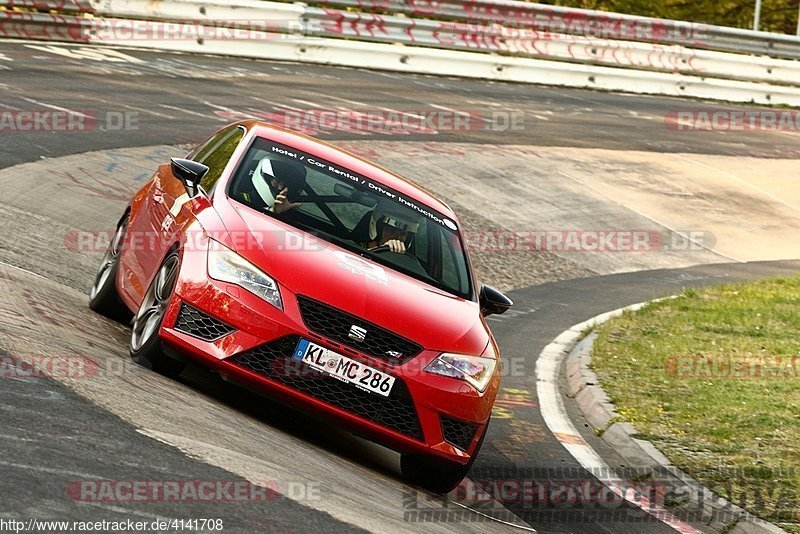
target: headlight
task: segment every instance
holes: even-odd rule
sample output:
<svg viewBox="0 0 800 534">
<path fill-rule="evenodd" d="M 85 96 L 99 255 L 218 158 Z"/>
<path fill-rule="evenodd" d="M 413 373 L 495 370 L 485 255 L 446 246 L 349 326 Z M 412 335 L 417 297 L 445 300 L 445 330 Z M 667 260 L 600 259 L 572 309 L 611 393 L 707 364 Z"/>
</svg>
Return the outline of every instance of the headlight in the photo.
<svg viewBox="0 0 800 534">
<path fill-rule="evenodd" d="M 490 358 L 443 353 L 425 367 L 425 371 L 436 374 L 461 379 L 471 384 L 479 391 L 483 392 L 492 376 L 496 364 L 496 360 Z"/>
<path fill-rule="evenodd" d="M 231 283 L 239 286 L 254 294 L 277 308 L 283 310 L 280 292 L 276 282 L 244 258 L 230 250 L 214 240 L 209 240 L 208 263 L 208 274 L 212 279 Z"/>
</svg>

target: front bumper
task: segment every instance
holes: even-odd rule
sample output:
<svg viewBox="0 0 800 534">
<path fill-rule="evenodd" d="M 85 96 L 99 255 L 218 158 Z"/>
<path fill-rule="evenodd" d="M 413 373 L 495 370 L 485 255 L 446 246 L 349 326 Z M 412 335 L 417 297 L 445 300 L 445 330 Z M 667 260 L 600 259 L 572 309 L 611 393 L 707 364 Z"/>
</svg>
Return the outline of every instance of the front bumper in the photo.
<svg viewBox="0 0 800 534">
<path fill-rule="evenodd" d="M 284 310 L 279 310 L 237 286 L 207 278 L 204 262 L 184 260 L 174 295 L 167 310 L 160 336 L 167 346 L 237 382 L 308 412 L 333 420 L 355 433 L 399 451 L 438 457 L 443 460 L 466 464 L 473 453 L 488 421 L 500 381 L 498 369 L 486 390 L 482 394 L 462 381 L 425 372 L 424 367 L 440 353 L 426 350 L 401 365 L 394 365 L 363 353 L 308 328 L 303 320 L 296 294 L 281 286 Z M 300 338 L 305 338 L 332 350 L 376 368 L 395 377 L 395 384 L 389 398 L 365 391 L 313 370 L 291 357 Z"/>
</svg>

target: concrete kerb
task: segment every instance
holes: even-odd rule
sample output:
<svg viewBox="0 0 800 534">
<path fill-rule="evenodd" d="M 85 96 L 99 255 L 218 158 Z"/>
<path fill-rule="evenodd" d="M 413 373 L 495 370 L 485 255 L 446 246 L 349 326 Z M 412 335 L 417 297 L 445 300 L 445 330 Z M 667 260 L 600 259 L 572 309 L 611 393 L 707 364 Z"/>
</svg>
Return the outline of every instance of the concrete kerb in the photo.
<svg viewBox="0 0 800 534">
<path fill-rule="evenodd" d="M 771 533 L 786 533 L 783 529 L 753 515 L 713 492 L 671 463 L 651 442 L 635 438 L 637 431 L 633 425 L 620 421 L 613 405 L 605 392 L 599 385 L 596 374 L 590 368 L 592 347 L 597 335 L 594 329 L 625 312 L 639 310 L 646 305 L 666 299 L 655 299 L 610 311 L 573 326 L 559 335 L 547 348 L 561 351 L 561 363 L 565 366 L 567 396 L 574 399 L 594 432 L 632 466 L 657 469 L 661 472 L 669 473 L 696 493 L 703 495 L 704 513 L 711 517 L 714 511 L 723 511 L 727 514 L 738 518 L 737 523 L 725 531 L 734 534 Z"/>
</svg>

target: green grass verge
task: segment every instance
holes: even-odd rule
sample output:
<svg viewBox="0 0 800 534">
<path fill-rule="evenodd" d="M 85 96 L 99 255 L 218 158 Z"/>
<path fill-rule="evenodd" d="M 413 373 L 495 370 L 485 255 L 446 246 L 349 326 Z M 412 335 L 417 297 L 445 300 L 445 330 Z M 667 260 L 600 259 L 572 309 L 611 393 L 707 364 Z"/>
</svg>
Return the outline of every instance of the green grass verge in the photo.
<svg viewBox="0 0 800 534">
<path fill-rule="evenodd" d="M 701 290 L 686 290 L 677 298 L 654 303 L 634 313 L 626 313 L 602 326 L 593 349 L 592 366 L 622 420 L 633 423 L 642 438 L 652 441 L 671 461 L 720 494 L 758 516 L 792 532 L 800 532 L 800 277 L 774 278 L 753 283 L 729 285 Z"/>
</svg>

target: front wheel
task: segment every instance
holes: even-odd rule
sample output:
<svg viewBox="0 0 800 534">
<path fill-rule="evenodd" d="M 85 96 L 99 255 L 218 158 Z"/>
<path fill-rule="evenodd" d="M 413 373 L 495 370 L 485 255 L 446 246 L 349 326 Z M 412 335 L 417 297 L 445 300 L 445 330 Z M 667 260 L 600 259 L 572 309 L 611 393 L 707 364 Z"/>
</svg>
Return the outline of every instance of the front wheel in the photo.
<svg viewBox="0 0 800 534">
<path fill-rule="evenodd" d="M 89 295 L 89 305 L 92 310 L 111 319 L 124 323 L 130 321 L 132 314 L 120 298 L 116 286 L 116 278 L 123 241 L 128 227 L 128 217 L 126 216 L 119 224 L 99 267 Z"/>
<path fill-rule="evenodd" d="M 170 298 L 173 292 L 177 278 L 180 259 L 177 252 L 172 252 L 163 262 L 146 293 L 138 312 L 135 317 L 133 323 L 130 344 L 130 355 L 137 363 L 148 364 L 154 371 L 171 378 L 180 374 L 185 369 L 186 364 L 168 356 L 163 350 L 159 334 Z"/>
<path fill-rule="evenodd" d="M 476 459 L 488 430 L 488 422 L 483 433 L 470 459 L 466 465 L 434 459 L 418 454 L 402 454 L 401 459 L 401 470 L 403 477 L 406 481 L 435 493 L 446 494 L 456 489 L 469 472 Z"/>
</svg>

